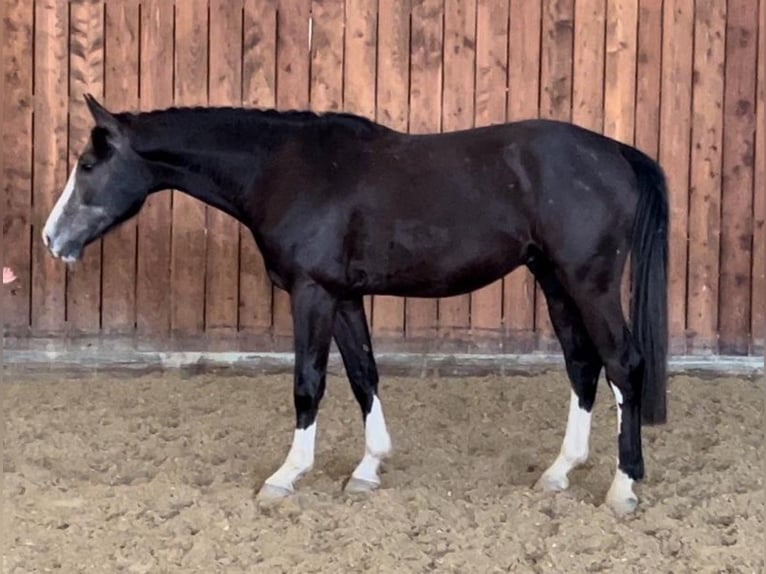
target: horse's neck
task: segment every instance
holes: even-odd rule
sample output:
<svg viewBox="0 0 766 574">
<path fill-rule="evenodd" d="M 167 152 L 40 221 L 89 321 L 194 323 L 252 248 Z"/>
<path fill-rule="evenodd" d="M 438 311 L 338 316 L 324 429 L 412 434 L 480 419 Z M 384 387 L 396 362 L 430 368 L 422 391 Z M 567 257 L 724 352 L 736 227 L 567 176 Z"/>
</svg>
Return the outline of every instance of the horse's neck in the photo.
<svg viewBox="0 0 766 574">
<path fill-rule="evenodd" d="M 152 159 L 157 170 L 160 183 L 158 189 L 176 189 L 226 213 L 234 217 L 246 225 L 250 223 L 246 216 L 244 194 L 251 191 L 248 184 L 254 180 L 251 171 L 256 158 L 243 157 L 218 151 L 196 149 L 193 145 L 181 150 L 166 149 L 151 153 Z"/>
</svg>

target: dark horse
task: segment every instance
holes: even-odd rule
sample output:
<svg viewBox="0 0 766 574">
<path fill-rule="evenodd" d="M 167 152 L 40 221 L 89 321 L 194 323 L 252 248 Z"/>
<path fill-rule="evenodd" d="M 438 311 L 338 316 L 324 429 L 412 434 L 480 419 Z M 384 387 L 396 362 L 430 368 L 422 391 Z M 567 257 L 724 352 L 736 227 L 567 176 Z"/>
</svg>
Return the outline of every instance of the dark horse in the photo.
<svg viewBox="0 0 766 574">
<path fill-rule="evenodd" d="M 489 284 L 523 264 L 532 271 L 547 298 L 552 324 L 561 343 L 572 388 L 568 422 L 560 454 L 538 482 L 546 490 L 566 489 L 569 471 L 588 457 L 591 415 L 602 366 L 618 405 L 618 464 L 606 501 L 618 512 L 631 512 L 638 502 L 632 484 L 644 477 L 641 425 L 665 423 L 668 205 L 665 178 L 659 165 L 635 148 L 573 125 L 553 121 L 531 120 L 442 134 L 406 135 L 354 115 L 216 108 L 172 109 L 142 113 L 111 113 L 89 96 L 85 96 L 96 126 L 43 230 L 43 240 L 53 255 L 68 262 L 80 259 L 86 246 L 138 212 L 151 192 L 176 188 L 236 218 L 251 230 L 273 283 L 290 294 L 294 325 L 296 430 L 287 459 L 259 491 L 262 497 L 280 497 L 293 492 L 295 481 L 313 466 L 317 411 L 324 392 L 329 346 L 334 338 L 364 418 L 366 449 L 346 488 L 369 491 L 379 486 L 379 464 L 391 449 L 378 393 L 378 376 L 362 299 L 367 294 L 441 298 L 465 293 Z M 632 253 L 633 288 L 630 331 L 621 308 L 620 284 L 628 252 Z"/>
</svg>

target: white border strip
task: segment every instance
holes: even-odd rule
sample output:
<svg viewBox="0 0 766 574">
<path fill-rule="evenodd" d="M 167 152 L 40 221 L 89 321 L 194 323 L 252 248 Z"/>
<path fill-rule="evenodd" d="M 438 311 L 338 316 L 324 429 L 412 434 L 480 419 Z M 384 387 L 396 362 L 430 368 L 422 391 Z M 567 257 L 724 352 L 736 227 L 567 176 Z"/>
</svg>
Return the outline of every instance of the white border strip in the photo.
<svg viewBox="0 0 766 574">
<path fill-rule="evenodd" d="M 261 353 L 229 352 L 183 352 L 113 351 L 93 349 L 84 350 L 4 350 L 4 365 L 9 367 L 56 368 L 74 367 L 102 369 L 119 368 L 147 368 L 178 369 L 195 366 L 208 367 L 250 367 L 272 371 L 288 370 L 293 366 L 294 353 L 267 352 Z M 483 354 L 461 353 L 456 354 L 436 353 L 421 354 L 411 353 L 376 353 L 376 360 L 382 370 L 395 365 L 405 371 L 426 373 L 435 370 L 446 376 L 451 370 L 457 375 L 470 375 L 471 370 L 491 370 L 498 373 L 511 372 L 520 373 L 527 369 L 534 370 L 563 366 L 563 357 L 558 354 L 533 353 L 525 354 Z M 706 372 L 718 374 L 757 376 L 764 374 L 764 358 L 756 356 L 676 356 L 669 359 L 668 369 L 671 374 L 691 372 Z M 330 366 L 340 365 L 340 356 L 336 353 L 331 353 Z"/>
</svg>

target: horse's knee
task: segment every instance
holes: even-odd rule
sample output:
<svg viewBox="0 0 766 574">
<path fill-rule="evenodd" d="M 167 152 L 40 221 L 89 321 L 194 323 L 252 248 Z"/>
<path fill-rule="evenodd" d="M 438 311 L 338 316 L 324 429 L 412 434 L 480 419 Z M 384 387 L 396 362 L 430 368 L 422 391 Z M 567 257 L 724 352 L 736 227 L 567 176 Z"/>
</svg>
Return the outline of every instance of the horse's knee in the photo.
<svg viewBox="0 0 766 574">
<path fill-rule="evenodd" d="M 598 380 L 602 366 L 600 361 L 574 359 L 571 361 L 567 362 L 567 371 L 573 390 L 579 399 L 580 407 L 589 412 L 591 411 L 595 403 Z"/>
</svg>

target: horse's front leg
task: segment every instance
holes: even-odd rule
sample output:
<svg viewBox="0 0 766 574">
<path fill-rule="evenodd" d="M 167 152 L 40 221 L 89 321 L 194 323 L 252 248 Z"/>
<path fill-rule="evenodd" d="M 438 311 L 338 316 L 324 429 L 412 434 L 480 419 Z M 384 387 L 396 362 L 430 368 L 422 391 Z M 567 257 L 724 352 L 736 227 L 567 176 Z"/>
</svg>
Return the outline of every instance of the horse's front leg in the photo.
<svg viewBox="0 0 766 574">
<path fill-rule="evenodd" d="M 334 330 L 334 337 L 341 354 L 352 389 L 358 403 L 361 408 L 365 427 L 365 451 L 362 459 L 354 471 L 345 488 L 347 492 L 367 492 L 377 489 L 380 485 L 379 468 L 383 459 L 390 454 L 391 444 L 378 394 L 378 374 L 362 298 L 341 301 L 338 305 Z"/>
<path fill-rule="evenodd" d="M 293 493 L 295 482 L 313 467 L 317 415 L 319 404 L 324 394 L 326 381 L 326 370 L 336 308 L 336 300 L 325 289 L 313 282 L 304 282 L 294 287 L 291 292 L 291 301 L 294 335 L 295 356 L 294 379 L 294 402 L 296 414 L 296 426 L 292 445 L 282 466 L 266 480 L 258 495 L 260 499 L 285 497 Z"/>
</svg>

